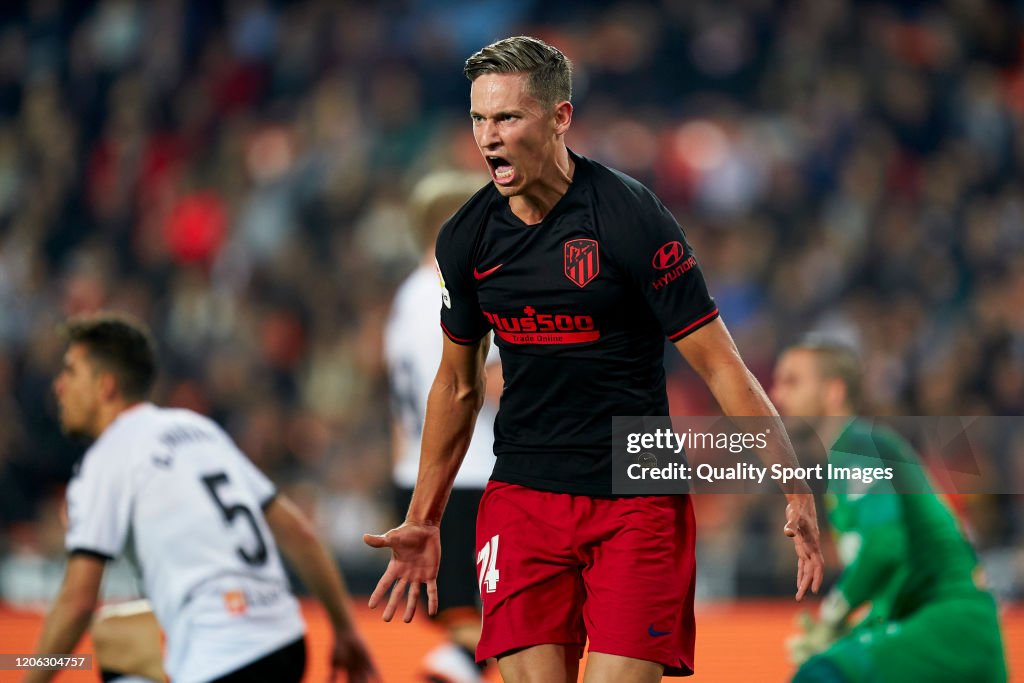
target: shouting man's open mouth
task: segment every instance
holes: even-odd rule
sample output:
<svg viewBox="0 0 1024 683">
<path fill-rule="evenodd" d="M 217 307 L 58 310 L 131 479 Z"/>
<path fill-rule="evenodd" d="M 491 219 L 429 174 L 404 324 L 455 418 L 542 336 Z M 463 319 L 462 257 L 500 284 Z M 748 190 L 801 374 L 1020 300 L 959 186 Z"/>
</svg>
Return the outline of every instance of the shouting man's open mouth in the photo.
<svg viewBox="0 0 1024 683">
<path fill-rule="evenodd" d="M 515 169 L 505 158 L 488 154 L 487 159 L 491 172 L 492 177 L 497 184 L 506 185 L 511 184 L 515 178 Z"/>
</svg>

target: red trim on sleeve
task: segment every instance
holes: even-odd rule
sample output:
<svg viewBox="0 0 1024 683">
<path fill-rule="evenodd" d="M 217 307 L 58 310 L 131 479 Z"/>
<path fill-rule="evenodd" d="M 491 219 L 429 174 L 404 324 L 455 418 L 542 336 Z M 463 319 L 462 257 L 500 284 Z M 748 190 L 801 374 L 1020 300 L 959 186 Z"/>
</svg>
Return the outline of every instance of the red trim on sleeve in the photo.
<svg viewBox="0 0 1024 683">
<path fill-rule="evenodd" d="M 449 339 L 454 342 L 459 344 L 466 345 L 472 344 L 480 340 L 478 339 L 461 338 L 456 336 L 451 333 L 444 324 L 445 323 L 441 322 L 441 326 L 444 332 Z"/>
<path fill-rule="evenodd" d="M 716 307 L 713 311 L 698 319 L 668 337 L 673 342 L 678 340 L 687 334 L 695 330 L 701 326 L 711 321 L 719 315 L 719 311 Z"/>
</svg>

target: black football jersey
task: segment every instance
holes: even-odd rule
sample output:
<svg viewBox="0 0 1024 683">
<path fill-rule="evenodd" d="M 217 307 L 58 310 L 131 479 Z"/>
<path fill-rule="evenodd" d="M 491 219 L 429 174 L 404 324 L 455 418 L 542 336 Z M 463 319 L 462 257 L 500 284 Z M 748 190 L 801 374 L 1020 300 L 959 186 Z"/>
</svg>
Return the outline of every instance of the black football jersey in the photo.
<svg viewBox="0 0 1024 683">
<path fill-rule="evenodd" d="M 575 171 L 570 188 L 539 225 L 526 225 L 513 214 L 508 203 L 490 183 L 478 192 L 444 226 L 437 240 L 436 255 L 442 290 L 441 324 L 445 334 L 455 343 L 472 344 L 492 330 L 503 363 L 504 387 L 495 426 L 496 465 L 491 479 L 547 490 L 590 495 L 611 494 L 612 416 L 668 415 L 663 359 L 665 336 L 674 342 L 717 318 L 718 312 L 693 253 L 677 221 L 650 190 L 632 178 L 574 153 Z"/>
</svg>

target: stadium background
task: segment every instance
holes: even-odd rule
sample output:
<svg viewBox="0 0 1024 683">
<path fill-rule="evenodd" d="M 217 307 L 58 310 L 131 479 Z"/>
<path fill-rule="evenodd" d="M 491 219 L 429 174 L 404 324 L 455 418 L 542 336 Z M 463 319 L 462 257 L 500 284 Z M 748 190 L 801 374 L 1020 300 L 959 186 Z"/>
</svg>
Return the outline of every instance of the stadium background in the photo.
<svg viewBox="0 0 1024 683">
<path fill-rule="evenodd" d="M 51 598 L 62 573 L 61 489 L 81 448 L 60 436 L 49 386 L 62 349 L 52 330 L 64 316 L 103 307 L 126 309 L 151 323 L 165 360 L 158 401 L 198 409 L 221 422 L 259 466 L 313 515 L 357 593 L 367 592 L 386 558 L 361 545 L 362 532 L 389 528 L 389 411 L 380 337 L 391 294 L 418 259 L 402 202 L 416 179 L 439 167 L 482 168 L 469 131 L 463 59 L 496 37 L 529 32 L 560 46 L 576 63 L 572 148 L 632 174 L 652 187 L 686 227 L 726 321 L 750 367 L 767 386 L 778 349 L 814 329 L 856 342 L 866 360 L 869 412 L 879 415 L 1019 415 L 1024 413 L 1024 12 L 1020 3 L 977 0 L 918 2 L 660 0 L 647 2 L 339 1 L 272 2 L 183 0 L 76 2 L 40 0 L 0 8 L 0 602 L 0 647 L 21 643 L 39 618 L 23 612 Z M 701 622 L 707 681 L 751 647 L 779 673 L 787 670 L 782 642 L 791 627 L 793 564 L 777 498 L 715 495 L 698 500 Z M 1024 576 L 1024 438 L 995 453 L 1013 495 L 966 495 L 954 501 L 969 527 L 990 581 L 1005 606 L 1011 659 L 1021 671 Z M 674 354 L 669 356 L 673 413 L 714 414 L 715 403 Z M 404 631 L 374 629 L 374 647 L 383 654 L 402 645 Z M 115 570 L 107 588 L 112 598 L 135 590 L 127 571 Z"/>
</svg>

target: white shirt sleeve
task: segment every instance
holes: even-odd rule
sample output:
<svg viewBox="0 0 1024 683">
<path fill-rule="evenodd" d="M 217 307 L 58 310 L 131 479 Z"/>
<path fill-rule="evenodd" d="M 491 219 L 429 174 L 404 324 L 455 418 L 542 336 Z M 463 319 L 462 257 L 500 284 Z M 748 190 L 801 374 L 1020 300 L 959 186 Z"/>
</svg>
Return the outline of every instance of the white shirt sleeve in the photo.
<svg viewBox="0 0 1024 683">
<path fill-rule="evenodd" d="M 70 552 L 85 552 L 111 559 L 118 557 L 124 548 L 130 526 L 132 501 L 131 472 L 125 458 L 119 457 L 109 443 L 98 442 L 85 454 L 77 475 L 71 480 L 67 492 L 67 500 L 69 524 L 66 536 L 66 549 Z"/>
</svg>

